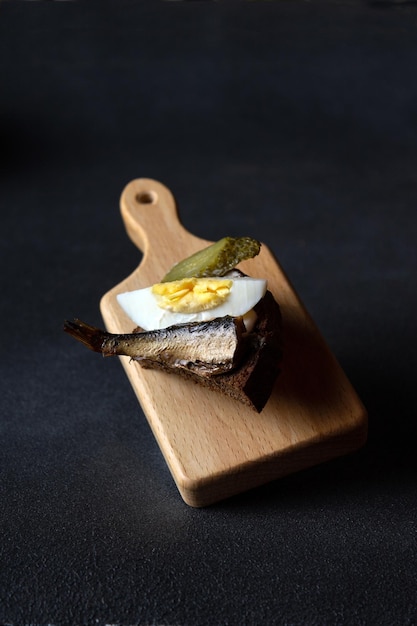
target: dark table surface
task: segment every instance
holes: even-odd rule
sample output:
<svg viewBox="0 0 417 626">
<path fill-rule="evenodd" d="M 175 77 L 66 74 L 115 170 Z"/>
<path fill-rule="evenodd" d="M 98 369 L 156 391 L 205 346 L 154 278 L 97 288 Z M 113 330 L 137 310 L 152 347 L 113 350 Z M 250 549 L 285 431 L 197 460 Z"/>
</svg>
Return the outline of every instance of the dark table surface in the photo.
<svg viewBox="0 0 417 626">
<path fill-rule="evenodd" d="M 1 305 L 1 459 L 0 624 L 20 625 L 214 625 L 301 624 L 406 625 L 417 624 L 417 577 L 416 408 L 417 6 L 410 2 L 87 2 L 2 1 L 0 8 L 1 218 L 2 284 Z M 195 234 L 214 241 L 226 234 L 249 234 L 268 243 L 369 411 L 369 439 L 359 452 L 287 477 L 203 510 L 183 504 L 119 361 L 97 358 L 62 332 L 62 320 L 76 316 L 100 326 L 99 298 L 138 266 L 140 254 L 125 234 L 117 203 L 125 183 L 137 177 L 152 177 L 166 184 L 176 196 L 184 225 Z"/>
</svg>

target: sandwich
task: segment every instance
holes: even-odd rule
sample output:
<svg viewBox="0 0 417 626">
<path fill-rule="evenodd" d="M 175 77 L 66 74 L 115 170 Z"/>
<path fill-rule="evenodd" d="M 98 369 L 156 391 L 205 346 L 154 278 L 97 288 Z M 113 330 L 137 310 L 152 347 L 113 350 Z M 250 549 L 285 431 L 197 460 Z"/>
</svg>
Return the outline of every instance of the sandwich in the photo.
<svg viewBox="0 0 417 626">
<path fill-rule="evenodd" d="M 176 264 L 158 283 L 138 290 L 118 294 L 117 299 L 121 308 L 132 321 L 132 332 L 128 334 L 113 334 L 91 326 L 79 320 L 65 321 L 64 330 L 89 348 L 106 356 L 125 354 L 145 368 L 159 370 L 176 375 L 232 398 L 260 412 L 268 401 L 279 373 L 282 353 L 282 324 L 280 307 L 267 287 L 267 280 L 251 278 L 235 268 L 241 261 L 256 256 L 260 249 L 260 243 L 249 237 L 232 238 L 226 237 Z"/>
</svg>

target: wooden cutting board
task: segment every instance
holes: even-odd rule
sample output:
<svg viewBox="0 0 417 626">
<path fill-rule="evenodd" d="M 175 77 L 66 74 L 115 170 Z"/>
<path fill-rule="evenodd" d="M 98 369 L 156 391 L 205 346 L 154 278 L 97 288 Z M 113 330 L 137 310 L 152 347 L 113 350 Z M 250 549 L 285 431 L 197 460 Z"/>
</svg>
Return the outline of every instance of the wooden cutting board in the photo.
<svg viewBox="0 0 417 626">
<path fill-rule="evenodd" d="M 281 372 L 270 400 L 260 414 L 233 400 L 174 375 L 144 369 L 127 357 L 120 358 L 182 497 L 187 504 L 199 508 L 280 477 L 353 451 L 365 442 L 367 431 L 367 414 L 362 404 L 270 250 L 263 244 L 259 256 L 238 266 L 248 275 L 268 279 L 268 287 L 281 306 L 284 331 L 284 355 Z M 116 297 L 119 293 L 144 287 L 160 281 L 173 264 L 211 243 L 190 234 L 180 222 L 174 198 L 164 185 L 152 179 L 137 179 L 127 185 L 121 195 L 121 212 L 128 235 L 143 253 L 141 264 L 132 274 L 104 295 L 101 301 L 101 311 L 107 329 L 114 333 L 132 332 L 132 322 L 121 309 Z"/>
</svg>

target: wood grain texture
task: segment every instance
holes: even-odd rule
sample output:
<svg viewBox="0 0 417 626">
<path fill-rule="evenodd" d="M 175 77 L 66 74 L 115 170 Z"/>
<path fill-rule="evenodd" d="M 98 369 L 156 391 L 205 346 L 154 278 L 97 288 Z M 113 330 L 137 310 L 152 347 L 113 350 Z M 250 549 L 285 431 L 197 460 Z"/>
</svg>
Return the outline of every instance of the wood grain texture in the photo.
<svg viewBox="0 0 417 626">
<path fill-rule="evenodd" d="M 187 504 L 198 507 L 207 505 L 288 474 L 353 451 L 365 443 L 367 431 L 367 416 L 366 411 L 343 371 L 330 351 L 278 263 L 267 246 L 262 245 L 261 254 L 255 258 L 238 266 L 252 277 L 268 278 L 268 287 L 281 306 L 284 331 L 284 355 L 281 372 L 271 397 L 263 411 L 259 414 L 232 399 L 171 374 L 144 369 L 126 357 L 120 358 L 182 497 Z M 159 281 L 173 264 L 210 243 L 189 233 L 180 222 L 174 198 L 165 185 L 150 179 L 138 179 L 129 183 L 122 192 L 120 204 L 123 220 L 129 236 L 143 253 L 141 264 L 132 274 L 104 295 L 101 301 L 101 313 L 109 332 L 132 332 L 132 323 L 119 306 L 116 297 L 118 293 L 147 286 Z"/>
</svg>

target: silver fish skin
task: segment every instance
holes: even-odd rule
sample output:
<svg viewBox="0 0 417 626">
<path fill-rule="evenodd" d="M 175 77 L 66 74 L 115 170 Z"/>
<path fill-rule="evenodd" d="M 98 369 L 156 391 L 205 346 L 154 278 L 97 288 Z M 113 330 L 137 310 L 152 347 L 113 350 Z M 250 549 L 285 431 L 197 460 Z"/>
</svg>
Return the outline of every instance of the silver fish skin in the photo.
<svg viewBox="0 0 417 626">
<path fill-rule="evenodd" d="M 101 353 L 105 356 L 120 355 L 128 356 L 137 361 L 157 362 L 169 368 L 191 369 L 202 376 L 210 376 L 225 373 L 235 368 L 241 357 L 243 349 L 245 328 L 242 319 L 226 316 L 207 322 L 174 325 L 160 330 L 136 332 L 129 334 L 113 334 L 89 325 L 77 319 L 64 322 L 64 330 L 92 350 Z"/>
</svg>

